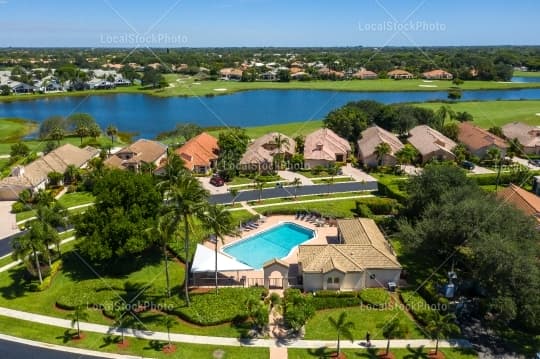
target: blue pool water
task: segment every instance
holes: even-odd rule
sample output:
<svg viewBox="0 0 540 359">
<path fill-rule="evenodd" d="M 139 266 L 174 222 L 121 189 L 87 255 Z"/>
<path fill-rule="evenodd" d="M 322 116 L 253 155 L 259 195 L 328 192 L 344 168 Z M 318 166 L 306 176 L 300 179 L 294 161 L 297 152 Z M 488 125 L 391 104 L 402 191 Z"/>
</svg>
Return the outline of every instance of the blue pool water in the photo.
<svg viewBox="0 0 540 359">
<path fill-rule="evenodd" d="M 239 261 L 244 263 L 256 269 L 262 268 L 263 264 L 268 261 L 275 258 L 279 259 L 287 256 L 293 248 L 306 241 L 312 239 L 315 235 L 314 231 L 304 227 L 291 223 L 286 222 L 226 247 L 222 251 L 234 257 Z"/>
</svg>

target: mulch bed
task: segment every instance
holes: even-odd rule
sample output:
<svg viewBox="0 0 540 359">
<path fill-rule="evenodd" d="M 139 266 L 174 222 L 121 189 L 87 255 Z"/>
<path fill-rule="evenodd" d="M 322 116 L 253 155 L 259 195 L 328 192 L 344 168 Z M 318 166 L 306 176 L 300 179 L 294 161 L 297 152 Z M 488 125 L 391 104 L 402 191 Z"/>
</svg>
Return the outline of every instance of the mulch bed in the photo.
<svg viewBox="0 0 540 359">
<path fill-rule="evenodd" d="M 433 350 L 428 353 L 428 358 L 431 359 L 445 359 L 445 355 L 439 350 L 435 355 L 435 351 Z"/>
<path fill-rule="evenodd" d="M 76 334 L 76 333 L 72 335 L 71 340 L 74 341 L 80 341 L 84 339 L 85 338 L 85 334 L 82 332 L 81 331 L 80 335 Z"/>
<path fill-rule="evenodd" d="M 163 346 L 162 351 L 166 354 L 171 354 L 175 352 L 176 352 L 176 346 L 173 344 L 167 344 Z"/>
<path fill-rule="evenodd" d="M 121 340 L 118 344 L 117 342 L 117 348 L 123 350 L 128 348 L 130 344 L 128 340 L 124 339 L 123 342 Z"/>
<path fill-rule="evenodd" d="M 331 358 L 340 359 L 345 359 L 347 358 L 345 354 L 343 352 L 338 355 L 338 353 L 337 352 L 333 352 L 333 354 L 332 352 L 330 356 Z"/>
<path fill-rule="evenodd" d="M 391 352 L 390 351 L 387 355 L 385 350 L 377 354 L 377 357 L 380 359 L 395 359 L 395 355 Z"/>
</svg>

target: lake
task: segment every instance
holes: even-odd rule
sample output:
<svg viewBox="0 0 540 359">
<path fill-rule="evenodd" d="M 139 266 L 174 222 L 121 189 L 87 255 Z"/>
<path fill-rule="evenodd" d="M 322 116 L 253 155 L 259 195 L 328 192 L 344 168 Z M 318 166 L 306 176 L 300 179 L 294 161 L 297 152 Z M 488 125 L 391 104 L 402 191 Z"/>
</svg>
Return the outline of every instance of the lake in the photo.
<svg viewBox="0 0 540 359">
<path fill-rule="evenodd" d="M 540 82 L 540 77 L 525 77 L 517 76 L 512 78 L 512 82 L 531 83 L 535 83 Z"/>
<path fill-rule="evenodd" d="M 76 112 L 90 113 L 103 128 L 110 124 L 114 124 L 122 131 L 137 132 L 140 137 L 153 138 L 160 132 L 173 129 L 177 122 L 193 122 L 203 126 L 256 126 L 323 118 L 328 112 L 349 102 L 368 99 L 386 103 L 419 102 L 442 100 L 447 98 L 447 91 L 403 92 L 351 92 L 308 90 L 254 90 L 215 97 L 174 97 L 162 98 L 139 94 L 122 94 L 89 96 L 85 97 L 71 96 L 39 99 L 28 101 L 19 101 L 8 103 L 0 103 L 0 117 L 17 117 L 40 121 L 54 115 L 68 116 Z M 464 91 L 462 100 L 499 100 L 540 99 L 540 89 Z"/>
</svg>

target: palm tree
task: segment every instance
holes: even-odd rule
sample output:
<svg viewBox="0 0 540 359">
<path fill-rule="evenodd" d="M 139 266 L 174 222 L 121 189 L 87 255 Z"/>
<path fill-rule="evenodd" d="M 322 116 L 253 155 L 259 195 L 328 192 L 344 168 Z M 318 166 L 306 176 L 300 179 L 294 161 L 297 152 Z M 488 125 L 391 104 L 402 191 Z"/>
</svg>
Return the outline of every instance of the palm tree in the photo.
<svg viewBox="0 0 540 359">
<path fill-rule="evenodd" d="M 334 177 L 332 176 L 333 177 L 323 179 L 322 181 L 327 185 L 327 195 L 330 195 L 331 191 L 331 186 L 334 182 Z"/>
<path fill-rule="evenodd" d="M 57 145 L 59 146 L 61 141 L 65 136 L 65 130 L 59 127 L 56 127 L 52 129 L 49 135 L 49 137 L 53 140 L 57 141 Z"/>
<path fill-rule="evenodd" d="M 175 320 L 171 317 L 167 315 L 165 315 L 162 319 L 163 324 L 166 328 L 167 329 L 168 341 L 168 346 L 171 347 L 172 345 L 170 334 L 170 330 L 174 324 L 175 322 Z"/>
<path fill-rule="evenodd" d="M 452 335 L 459 332 L 459 326 L 454 323 L 456 319 L 454 315 L 450 313 L 443 316 L 439 311 L 434 310 L 430 316 L 426 326 L 426 329 L 430 335 L 431 338 L 436 340 L 435 354 L 439 353 L 438 352 L 439 339 L 446 336 Z"/>
<path fill-rule="evenodd" d="M 235 202 L 239 192 L 237 188 L 233 187 L 229 187 L 228 190 L 232 197 L 232 204 L 230 205 L 234 206 L 235 204 Z"/>
<path fill-rule="evenodd" d="M 210 229 L 215 237 L 215 284 L 216 296 L 218 292 L 218 239 L 223 243 L 223 237 L 229 235 L 235 234 L 235 225 L 230 212 L 225 209 L 225 207 L 217 205 L 210 205 L 204 213 L 203 222 L 206 228 Z"/>
<path fill-rule="evenodd" d="M 160 217 L 156 226 L 155 231 L 157 238 L 158 243 L 161 247 L 164 258 L 165 265 L 166 289 L 167 296 L 169 299 L 171 295 L 170 286 L 170 278 L 168 264 L 168 257 L 167 246 L 168 244 L 174 236 L 177 229 L 177 224 L 173 220 L 171 213 L 167 213 Z"/>
<path fill-rule="evenodd" d="M 81 124 L 79 124 L 75 130 L 76 131 L 74 131 L 77 136 L 80 137 L 80 144 L 82 145 L 84 137 L 88 136 L 89 134 L 89 129 L 88 127 Z"/>
<path fill-rule="evenodd" d="M 380 166 L 383 164 L 384 158 L 386 155 L 390 154 L 392 150 L 389 144 L 385 142 L 382 142 L 376 146 L 374 152 L 377 158 L 378 164 Z"/>
<path fill-rule="evenodd" d="M 79 176 L 79 171 L 77 167 L 75 165 L 71 164 L 70 166 L 69 164 L 64 172 L 64 182 L 71 184 L 72 183 L 76 181 Z"/>
<path fill-rule="evenodd" d="M 282 149 L 284 146 L 288 149 L 290 145 L 290 142 L 288 138 L 283 136 L 281 133 L 277 133 L 277 135 L 273 137 L 274 144 L 275 144 L 278 150 L 278 156 L 277 154 L 278 160 L 278 168 L 281 168 L 282 156 Z"/>
<path fill-rule="evenodd" d="M 412 146 L 410 144 L 406 144 L 403 148 L 396 153 L 396 157 L 401 164 L 412 164 L 417 158 L 419 154 L 417 150 Z"/>
<path fill-rule="evenodd" d="M 291 184 L 294 186 L 294 198 L 296 201 L 297 195 L 297 191 L 299 187 L 300 187 L 302 182 L 301 182 L 300 178 L 295 177 Z"/>
<path fill-rule="evenodd" d="M 118 132 L 118 130 L 115 126 L 111 124 L 112 125 L 108 125 L 106 129 L 106 133 L 111 139 L 111 146 L 115 145 L 114 144 L 114 137 L 117 136 Z"/>
<path fill-rule="evenodd" d="M 82 305 L 79 305 L 75 307 L 74 312 L 68 315 L 68 318 L 71 319 L 71 325 L 72 329 L 76 324 L 77 330 L 77 338 L 81 339 L 80 328 L 80 320 L 88 320 L 88 314 L 86 310 L 86 307 Z"/>
<path fill-rule="evenodd" d="M 455 118 L 455 114 L 453 110 L 448 106 L 447 105 L 443 105 L 436 111 L 435 116 L 437 120 L 436 126 L 435 126 L 438 131 L 442 131 L 444 127 L 446 120 L 449 119 Z"/>
<path fill-rule="evenodd" d="M 16 238 L 13 242 L 13 258 L 17 260 L 24 260 L 31 255 L 34 258 L 36 270 L 40 283 L 43 283 L 43 281 L 39 259 L 39 252 L 44 249 L 43 237 L 42 232 L 36 224 L 40 222 L 31 223 L 28 232 L 21 236 Z"/>
<path fill-rule="evenodd" d="M 101 134 L 101 129 L 98 124 L 94 123 L 88 128 L 88 130 L 89 136 L 94 138 L 94 140 L 98 140 L 97 139 Z"/>
<path fill-rule="evenodd" d="M 328 319 L 331 325 L 337 334 L 337 350 L 338 358 L 341 352 L 340 344 L 341 336 L 343 336 L 348 339 L 352 342 L 354 341 L 353 336 L 351 331 L 355 326 L 352 321 L 347 321 L 347 313 L 342 311 L 337 320 L 330 316 Z"/>
<path fill-rule="evenodd" d="M 157 186 L 164 194 L 172 188 L 179 180 L 179 179 L 187 174 L 189 174 L 184 166 L 184 160 L 175 153 L 170 153 L 167 159 L 167 163 L 164 168 L 164 173 L 160 177 L 163 181 L 158 182 Z"/>
<path fill-rule="evenodd" d="M 385 355 L 387 356 L 389 354 L 390 340 L 404 334 L 405 330 L 400 321 L 399 318 L 395 318 L 383 325 L 382 330 L 383 336 L 387 339 L 387 343 Z"/>
<path fill-rule="evenodd" d="M 260 180 L 261 179 L 256 179 L 254 184 L 255 188 L 259 191 L 259 202 L 263 201 L 262 200 L 262 193 L 264 188 L 265 182 Z"/>
<path fill-rule="evenodd" d="M 174 222 L 178 224 L 183 221 L 184 229 L 184 245 L 186 266 L 184 287 L 187 306 L 190 306 L 189 293 L 189 265 L 190 225 L 195 215 L 201 216 L 207 202 L 208 193 L 196 178 L 187 173 L 185 173 L 176 178 L 176 181 L 169 190 L 169 197 L 168 209 L 172 214 Z"/>
</svg>

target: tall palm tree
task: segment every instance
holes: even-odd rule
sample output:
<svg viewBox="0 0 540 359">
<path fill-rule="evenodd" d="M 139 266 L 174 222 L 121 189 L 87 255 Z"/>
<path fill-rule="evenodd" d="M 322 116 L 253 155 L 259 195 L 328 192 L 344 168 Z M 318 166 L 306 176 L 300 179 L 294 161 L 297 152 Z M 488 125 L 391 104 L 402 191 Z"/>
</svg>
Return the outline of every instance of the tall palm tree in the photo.
<svg viewBox="0 0 540 359">
<path fill-rule="evenodd" d="M 59 127 L 56 127 L 52 129 L 49 135 L 49 137 L 53 140 L 57 141 L 57 145 L 59 146 L 61 141 L 65 136 L 65 131 L 64 129 Z"/>
<path fill-rule="evenodd" d="M 427 330 L 431 338 L 436 340 L 435 354 L 439 353 L 438 352 L 439 339 L 446 336 L 452 335 L 459 332 L 459 326 L 454 323 L 456 319 L 454 315 L 450 313 L 443 316 L 439 311 L 434 310 L 430 316 L 426 326 L 426 330 Z"/>
<path fill-rule="evenodd" d="M 396 157 L 398 160 L 400 164 L 410 164 L 414 162 L 417 158 L 419 154 L 417 150 L 411 145 L 410 144 L 406 144 L 403 148 L 396 153 Z"/>
<path fill-rule="evenodd" d="M 258 190 L 259 196 L 259 202 L 263 201 L 262 200 L 262 193 L 264 188 L 265 182 L 258 179 L 257 178 L 254 184 L 255 188 Z"/>
<path fill-rule="evenodd" d="M 436 111 L 435 116 L 435 117 L 437 121 L 436 126 L 435 126 L 438 131 L 442 131 L 444 127 L 446 120 L 455 118 L 455 114 L 453 110 L 447 105 L 443 105 Z"/>
<path fill-rule="evenodd" d="M 215 248 L 215 286 L 216 296 L 218 293 L 218 239 L 223 243 L 223 237 L 229 235 L 235 234 L 236 228 L 230 212 L 225 209 L 225 207 L 217 205 L 210 205 L 204 212 L 203 222 L 206 228 L 210 229 L 215 237 L 214 250 Z"/>
<path fill-rule="evenodd" d="M 79 306 L 76 306 L 73 312 L 68 315 L 68 318 L 71 319 L 71 325 L 72 329 L 76 324 L 77 330 L 77 338 L 81 338 L 80 327 L 80 321 L 83 320 L 88 320 L 88 314 L 86 310 L 86 307 L 82 305 L 77 305 Z"/>
<path fill-rule="evenodd" d="M 88 130 L 89 136 L 94 138 L 94 140 L 98 140 L 97 139 L 101 134 L 101 129 L 97 123 L 93 123 L 93 124 L 89 126 Z"/>
<path fill-rule="evenodd" d="M 184 244 L 186 265 L 184 286 L 186 302 L 188 306 L 190 305 L 189 294 L 189 266 L 190 226 L 195 215 L 201 217 L 207 203 L 208 193 L 196 178 L 187 173 L 185 173 L 176 179 L 176 181 L 170 188 L 168 192 L 169 202 L 167 206 L 177 224 L 183 223 L 184 229 Z"/>
<path fill-rule="evenodd" d="M 230 186 L 228 190 L 232 198 L 232 206 L 234 206 L 236 199 L 238 195 L 239 191 L 237 188 L 234 187 L 230 188 Z"/>
<path fill-rule="evenodd" d="M 376 146 L 374 152 L 377 158 L 378 164 L 380 166 L 383 164 L 384 158 L 386 155 L 390 154 L 392 150 L 389 144 L 385 142 L 382 142 Z"/>
<path fill-rule="evenodd" d="M 113 124 L 107 126 L 106 131 L 107 137 L 108 135 L 111 139 L 111 146 L 114 146 L 114 137 L 117 136 L 118 132 L 118 130 Z"/>
<path fill-rule="evenodd" d="M 294 198 L 296 201 L 297 195 L 297 191 L 299 187 L 300 187 L 302 182 L 301 182 L 300 178 L 295 177 L 291 184 L 294 186 Z"/>
<path fill-rule="evenodd" d="M 278 168 L 281 168 L 282 156 L 282 151 L 283 147 L 287 148 L 288 149 L 290 145 L 290 142 L 288 138 L 283 136 L 281 133 L 277 133 L 277 135 L 273 137 L 274 144 L 275 144 L 278 150 L 278 156 L 277 154 L 278 160 Z"/>
<path fill-rule="evenodd" d="M 182 177 L 189 173 L 184 166 L 184 160 L 175 153 L 170 153 L 167 159 L 167 162 L 164 168 L 164 173 L 159 177 L 162 179 L 157 185 L 158 187 L 164 194 L 172 188 L 179 180 Z"/>
<path fill-rule="evenodd" d="M 154 230 L 157 238 L 158 243 L 160 246 L 164 257 L 164 261 L 166 281 L 166 289 L 167 297 L 171 297 L 170 282 L 170 278 L 168 264 L 169 259 L 168 258 L 167 246 L 171 241 L 174 236 L 177 229 L 177 223 L 175 223 L 174 219 L 171 213 L 167 213 L 159 218 L 158 222 Z"/>
<path fill-rule="evenodd" d="M 170 330 L 174 324 L 175 322 L 175 321 L 171 316 L 167 315 L 165 315 L 162 319 L 163 324 L 166 328 L 167 329 L 168 341 L 168 346 L 171 347 L 172 345 L 170 334 Z"/>
<path fill-rule="evenodd" d="M 33 256 L 35 263 L 34 263 L 38 277 L 41 284 L 43 281 L 39 259 L 39 252 L 44 250 L 44 246 L 42 233 L 37 225 L 31 224 L 28 232 L 21 236 L 16 238 L 13 242 L 13 258 L 17 260 L 24 260 L 28 257 Z"/>
<path fill-rule="evenodd" d="M 80 144 L 82 145 L 84 137 L 88 136 L 89 134 L 89 129 L 88 127 L 81 124 L 79 124 L 76 128 L 74 132 L 79 138 L 80 136 Z"/>
<path fill-rule="evenodd" d="M 352 321 L 347 321 L 347 313 L 342 311 L 337 320 L 333 317 L 329 317 L 328 319 L 331 325 L 337 334 L 337 351 L 338 357 L 341 352 L 340 341 L 342 336 L 348 339 L 352 342 L 354 341 L 353 336 L 351 331 L 355 326 Z"/>
<path fill-rule="evenodd" d="M 64 172 L 64 182 L 71 184 L 72 183 L 76 181 L 79 176 L 79 172 L 78 168 L 74 165 L 70 164 L 70 166 L 69 164 Z"/>
<path fill-rule="evenodd" d="M 387 339 L 387 343 L 385 355 L 387 356 L 389 354 L 390 340 L 399 336 L 403 335 L 405 331 L 399 319 L 400 318 L 395 318 L 385 324 L 382 328 L 382 332 L 383 336 Z"/>
</svg>

